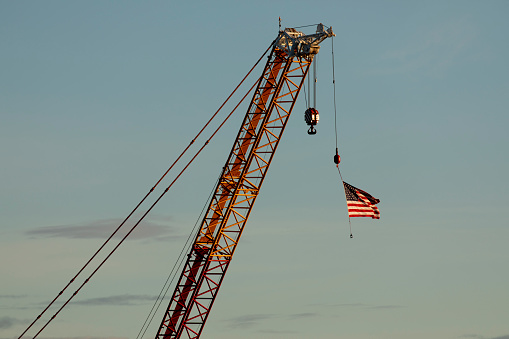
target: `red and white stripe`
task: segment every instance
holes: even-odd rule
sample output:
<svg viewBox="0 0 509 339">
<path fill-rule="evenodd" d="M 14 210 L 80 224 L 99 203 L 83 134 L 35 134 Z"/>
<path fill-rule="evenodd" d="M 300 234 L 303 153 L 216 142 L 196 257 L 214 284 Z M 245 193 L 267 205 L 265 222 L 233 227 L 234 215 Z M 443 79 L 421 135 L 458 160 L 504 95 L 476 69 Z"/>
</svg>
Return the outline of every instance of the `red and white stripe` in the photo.
<svg viewBox="0 0 509 339">
<path fill-rule="evenodd" d="M 361 201 L 347 201 L 348 213 L 350 217 L 371 217 L 374 219 L 380 219 L 380 213 L 378 208 L 374 205 L 358 190 L 356 190 L 357 195 Z"/>
</svg>

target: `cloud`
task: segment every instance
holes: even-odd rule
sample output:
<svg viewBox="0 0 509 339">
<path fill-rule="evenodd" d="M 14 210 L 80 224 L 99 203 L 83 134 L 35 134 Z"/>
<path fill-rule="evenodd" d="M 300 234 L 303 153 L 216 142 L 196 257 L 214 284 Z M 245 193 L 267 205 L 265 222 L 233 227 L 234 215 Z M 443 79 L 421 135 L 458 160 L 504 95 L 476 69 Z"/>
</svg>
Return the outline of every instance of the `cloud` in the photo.
<svg viewBox="0 0 509 339">
<path fill-rule="evenodd" d="M 14 318 L 9 317 L 5 316 L 7 317 L 0 317 L 0 330 L 3 330 L 8 329 L 17 324 L 21 323 L 26 324 L 28 320 L 22 320 Z M 123 337 L 113 337 L 109 336 L 111 337 L 43 337 L 43 339 L 127 339 L 129 338 Z M 14 337 L 10 338 L 0 338 L 1 339 L 13 339 Z M 22 338 L 26 338 L 28 339 L 33 337 L 29 337 L 25 336 Z"/>
<path fill-rule="evenodd" d="M 93 306 L 128 306 L 145 304 L 145 303 L 154 301 L 158 298 L 156 296 L 140 295 L 133 295 L 125 294 L 123 295 L 117 295 L 105 297 L 95 298 L 91 298 L 83 300 L 73 302 L 72 305 Z"/>
<path fill-rule="evenodd" d="M 360 307 L 364 307 L 368 306 L 368 305 L 361 303 L 348 303 L 344 304 L 335 304 L 330 306 L 343 307 L 356 307 L 354 308 Z"/>
<path fill-rule="evenodd" d="M 263 314 L 251 314 L 235 317 L 227 320 L 228 324 L 228 327 L 236 329 L 246 329 L 254 327 L 267 320 L 279 318 L 291 320 L 300 320 L 313 317 L 319 316 L 319 313 L 313 312 L 306 313 L 299 313 L 287 315 Z M 267 329 L 259 331 L 265 333 L 293 333 L 295 332 L 283 331 L 279 331 Z"/>
<path fill-rule="evenodd" d="M 18 310 L 31 309 L 31 307 L 23 306 L 19 306 L 18 299 L 26 298 L 28 296 L 26 295 L 0 295 L 0 299 L 5 299 L 10 300 L 15 304 L 17 304 L 17 306 L 7 306 L 6 303 L 2 303 L 2 305 L 0 305 L 0 309 L 5 309 L 12 310 L 16 309 Z M 2 319 L 6 319 L 5 316 L 4 318 L 0 318 L 0 328 L 2 328 Z M 14 318 L 8 318 L 12 320 Z"/>
<path fill-rule="evenodd" d="M 465 334 L 467 335 L 462 335 L 461 338 L 466 338 L 483 339 L 509 339 L 509 334 L 507 335 L 500 336 L 496 337 L 486 337 L 481 335 L 475 334 Z"/>
<path fill-rule="evenodd" d="M 392 309 L 403 308 L 406 306 L 398 305 L 381 305 L 377 306 L 372 306 L 366 308 L 377 310 L 382 309 Z"/>
<path fill-rule="evenodd" d="M 274 334 L 293 334 L 298 333 L 297 331 L 279 330 L 273 330 L 268 329 L 264 330 L 260 330 L 258 331 L 259 333 Z"/>
<path fill-rule="evenodd" d="M 391 304 L 385 305 L 372 305 L 360 303 L 346 303 L 348 304 L 343 304 L 323 305 L 326 306 L 336 307 L 349 308 L 354 308 L 368 310 L 383 310 L 394 309 L 403 308 L 407 306 L 399 305 L 395 305 Z"/>
<path fill-rule="evenodd" d="M 228 324 L 228 327 L 237 329 L 238 328 L 246 329 L 257 325 L 261 322 L 265 320 L 274 318 L 275 316 L 272 314 L 249 314 L 251 315 L 247 315 L 235 317 L 227 320 Z"/>
<path fill-rule="evenodd" d="M 28 295 L 0 295 L 0 299 L 17 299 L 24 298 Z"/>
<path fill-rule="evenodd" d="M 6 316 L 0 318 L 0 329 L 7 329 L 13 326 L 20 321 L 17 319 Z"/>
<path fill-rule="evenodd" d="M 315 317 L 319 315 L 318 313 L 314 312 L 310 312 L 308 313 L 301 313 L 289 315 L 288 318 L 292 320 L 297 320 L 307 318 Z"/>
<path fill-rule="evenodd" d="M 95 239 L 97 238 L 104 239 L 108 238 L 121 223 L 124 219 L 101 219 L 93 222 L 71 225 L 65 225 L 41 227 L 27 231 L 26 235 L 33 238 L 56 238 L 79 239 Z M 136 229 L 130 234 L 128 239 L 135 240 L 145 239 L 154 240 L 175 240 L 182 236 L 174 234 L 174 230 L 168 224 L 172 218 L 153 217 L 149 220 L 145 220 L 138 225 Z M 134 225 L 134 222 L 124 224 L 122 228 L 115 234 L 114 238 L 118 239 L 124 237 Z M 140 219 L 132 216 L 132 220 L 138 220 Z"/>
</svg>

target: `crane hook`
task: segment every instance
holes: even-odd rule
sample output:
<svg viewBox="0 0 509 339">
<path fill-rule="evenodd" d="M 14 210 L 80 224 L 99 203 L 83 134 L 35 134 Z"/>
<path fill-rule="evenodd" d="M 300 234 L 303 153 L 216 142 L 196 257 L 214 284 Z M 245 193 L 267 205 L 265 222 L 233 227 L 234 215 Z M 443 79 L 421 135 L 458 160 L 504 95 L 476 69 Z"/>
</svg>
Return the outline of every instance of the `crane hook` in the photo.
<svg viewBox="0 0 509 339">
<path fill-rule="evenodd" d="M 307 130 L 309 135 L 313 135 L 317 132 L 314 128 L 314 127 L 319 121 L 319 115 L 318 111 L 314 108 L 308 108 L 305 112 L 305 122 L 311 127 Z"/>
</svg>

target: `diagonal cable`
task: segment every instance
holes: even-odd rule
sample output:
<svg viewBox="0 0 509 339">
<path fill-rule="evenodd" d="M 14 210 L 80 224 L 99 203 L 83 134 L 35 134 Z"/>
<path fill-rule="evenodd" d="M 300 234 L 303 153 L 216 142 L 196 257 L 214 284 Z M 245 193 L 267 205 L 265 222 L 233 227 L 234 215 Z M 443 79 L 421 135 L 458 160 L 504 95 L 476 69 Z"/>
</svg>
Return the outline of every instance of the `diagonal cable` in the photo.
<svg viewBox="0 0 509 339">
<path fill-rule="evenodd" d="M 195 141 L 212 121 L 234 94 L 256 67 L 265 55 L 270 49 L 274 43 L 273 41 L 270 45 L 250 70 L 232 92 L 218 109 L 197 134 L 186 148 L 182 152 L 155 184 L 143 198 L 101 246 L 92 256 L 78 272 L 57 295 L 48 305 L 25 330 L 17 339 L 21 339 L 23 336 L 45 313 L 60 297 L 93 260 L 98 255 L 114 236 L 138 209 L 159 184 L 163 179 L 182 157 L 188 150 Z M 232 112 L 227 119 L 231 116 Z M 225 120 L 222 125 L 224 124 Z"/>
<path fill-rule="evenodd" d="M 170 189 L 174 184 L 208 144 L 210 141 L 224 125 L 226 122 L 233 114 L 247 96 L 261 79 L 260 77 L 253 85 L 240 101 L 206 141 L 193 157 L 180 172 L 170 184 L 150 207 L 140 218 L 136 223 L 111 251 L 105 258 L 89 276 L 58 310 L 35 335 L 32 339 L 35 339 L 56 317 L 62 310 L 79 292 L 84 286 L 95 274 L 110 257 L 134 230 L 155 206 Z"/>
</svg>

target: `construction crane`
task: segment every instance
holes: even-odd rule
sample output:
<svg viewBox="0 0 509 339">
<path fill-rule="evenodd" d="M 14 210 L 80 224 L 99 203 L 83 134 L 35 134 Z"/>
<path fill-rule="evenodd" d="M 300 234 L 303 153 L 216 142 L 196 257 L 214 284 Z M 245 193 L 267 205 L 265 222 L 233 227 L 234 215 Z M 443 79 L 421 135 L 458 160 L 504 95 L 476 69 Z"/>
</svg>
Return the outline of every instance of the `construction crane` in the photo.
<svg viewBox="0 0 509 339">
<path fill-rule="evenodd" d="M 199 338 L 212 307 L 239 240 L 261 187 L 289 118 L 314 57 L 319 51 L 319 44 L 327 38 L 335 35 L 331 28 L 326 29 L 323 24 L 318 24 L 314 34 L 306 35 L 293 28 L 280 29 L 278 36 L 273 42 L 271 51 L 241 126 L 197 234 L 188 254 L 187 259 L 155 339 L 184 338 Z"/>
<path fill-rule="evenodd" d="M 209 204 L 195 239 L 190 248 L 187 259 L 155 339 L 186 338 L 199 338 L 214 302 L 237 245 L 281 138 L 311 64 L 320 48 L 319 44 L 327 38 L 335 35 L 331 28 L 326 29 L 323 24 L 317 24 L 315 34 L 305 35 L 293 28 L 280 29 L 278 35 L 269 48 L 270 54 L 261 76 L 255 84 L 256 88 L 243 121 Z M 36 338 L 89 281 L 166 193 L 209 141 L 209 138 L 205 144 L 152 205 L 139 219 L 65 302 L 32 338 Z M 61 291 L 19 337 L 21 339 L 81 274 L 153 191 L 189 147 L 189 145 L 112 234 Z M 310 127 L 309 134 L 315 134 L 313 127 L 318 121 L 318 110 L 309 107 L 304 119 Z M 198 134 L 209 124 L 210 120 Z"/>
</svg>

